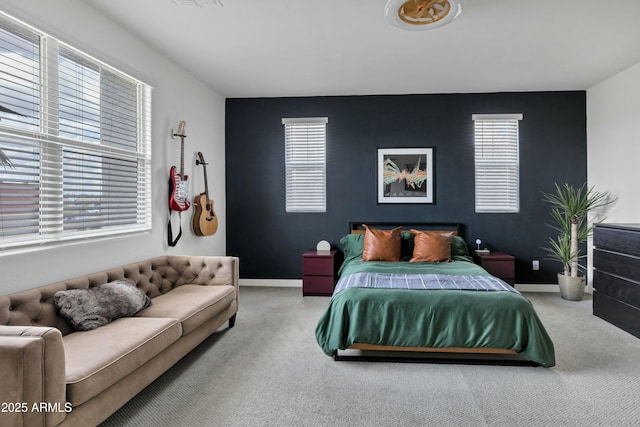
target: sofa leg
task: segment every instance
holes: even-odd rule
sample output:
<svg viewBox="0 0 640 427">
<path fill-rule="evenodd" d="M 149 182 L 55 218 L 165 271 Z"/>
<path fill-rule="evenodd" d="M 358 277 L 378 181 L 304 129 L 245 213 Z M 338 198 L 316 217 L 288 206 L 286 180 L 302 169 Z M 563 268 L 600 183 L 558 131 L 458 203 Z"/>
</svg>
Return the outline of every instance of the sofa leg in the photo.
<svg viewBox="0 0 640 427">
<path fill-rule="evenodd" d="M 236 314 L 234 314 L 229 320 L 229 328 L 233 328 L 235 324 L 236 318 Z"/>
</svg>

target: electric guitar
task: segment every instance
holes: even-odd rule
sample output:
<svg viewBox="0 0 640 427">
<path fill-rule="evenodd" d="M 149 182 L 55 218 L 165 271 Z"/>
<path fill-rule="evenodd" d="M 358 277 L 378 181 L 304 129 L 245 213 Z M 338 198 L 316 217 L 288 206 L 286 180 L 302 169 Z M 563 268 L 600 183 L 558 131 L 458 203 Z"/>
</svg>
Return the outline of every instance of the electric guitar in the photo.
<svg viewBox="0 0 640 427">
<path fill-rule="evenodd" d="M 180 121 L 177 133 L 172 133 L 172 138 L 179 136 L 181 139 L 181 151 L 180 172 L 178 175 L 176 166 L 172 166 L 170 170 L 169 189 L 169 209 L 180 212 L 190 209 L 190 203 L 187 184 L 188 176 L 184 175 L 184 140 L 186 136 L 184 132 L 186 121 Z"/>
<path fill-rule="evenodd" d="M 203 169 L 205 186 L 205 192 L 199 195 L 194 198 L 195 211 L 192 220 L 192 225 L 194 233 L 199 236 L 206 236 L 214 234 L 217 230 L 218 226 L 218 220 L 213 208 L 214 202 L 209 199 L 208 190 L 208 186 L 206 168 L 207 163 L 205 162 L 202 152 L 197 152 L 198 158 L 196 161 L 196 165 L 202 165 Z"/>
</svg>

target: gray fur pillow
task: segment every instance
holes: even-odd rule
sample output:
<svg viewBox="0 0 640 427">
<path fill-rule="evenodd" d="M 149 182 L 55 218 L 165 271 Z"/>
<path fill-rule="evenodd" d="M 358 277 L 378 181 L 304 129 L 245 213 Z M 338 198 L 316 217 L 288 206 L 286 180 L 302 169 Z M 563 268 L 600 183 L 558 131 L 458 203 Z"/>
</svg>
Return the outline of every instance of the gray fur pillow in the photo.
<svg viewBox="0 0 640 427">
<path fill-rule="evenodd" d="M 60 315 L 76 330 L 86 331 L 95 329 L 121 317 L 130 316 L 151 305 L 151 299 L 130 282 L 123 280 L 118 280 L 87 289 L 74 289 L 63 291 L 59 291 L 54 294 L 54 303 Z"/>
</svg>

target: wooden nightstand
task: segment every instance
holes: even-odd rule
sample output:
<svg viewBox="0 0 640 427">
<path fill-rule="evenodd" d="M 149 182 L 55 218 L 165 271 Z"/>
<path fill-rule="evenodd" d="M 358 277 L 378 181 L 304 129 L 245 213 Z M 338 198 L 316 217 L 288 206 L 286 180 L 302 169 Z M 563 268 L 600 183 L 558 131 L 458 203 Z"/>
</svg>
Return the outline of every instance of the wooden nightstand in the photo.
<svg viewBox="0 0 640 427">
<path fill-rule="evenodd" d="M 337 250 L 333 249 L 327 254 L 320 254 L 315 250 L 306 251 L 303 255 L 302 273 L 303 275 L 303 296 L 331 296 L 333 292 L 336 279 L 335 260 L 335 255 Z"/>
<path fill-rule="evenodd" d="M 478 253 L 472 250 L 472 255 L 475 262 L 481 266 L 492 275 L 501 279 L 513 286 L 515 283 L 515 258 L 511 255 L 502 252 Z"/>
</svg>

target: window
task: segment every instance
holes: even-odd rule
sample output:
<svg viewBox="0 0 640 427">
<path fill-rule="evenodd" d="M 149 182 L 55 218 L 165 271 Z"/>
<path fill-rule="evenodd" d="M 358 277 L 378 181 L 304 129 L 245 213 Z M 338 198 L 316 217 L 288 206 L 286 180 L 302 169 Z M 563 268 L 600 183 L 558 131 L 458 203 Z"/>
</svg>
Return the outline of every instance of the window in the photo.
<svg viewBox="0 0 640 427">
<path fill-rule="evenodd" d="M 286 212 L 326 212 L 326 126 L 329 118 L 282 118 L 285 129 L 285 169 L 286 179 Z"/>
<path fill-rule="evenodd" d="M 147 230 L 151 229 L 151 91 L 150 87 L 27 25 L 0 13 L 0 184 L 0 249 L 52 244 L 59 242 Z"/>
<path fill-rule="evenodd" d="M 519 120 L 522 120 L 522 114 L 473 114 L 475 134 L 475 212 L 480 213 L 519 213 Z"/>
</svg>

